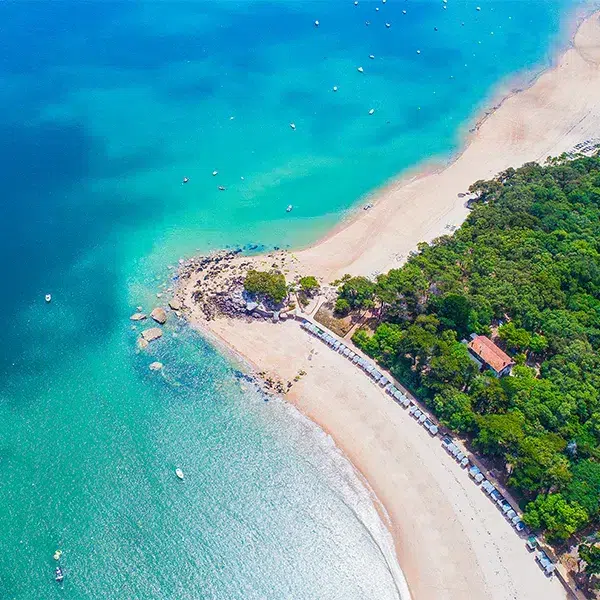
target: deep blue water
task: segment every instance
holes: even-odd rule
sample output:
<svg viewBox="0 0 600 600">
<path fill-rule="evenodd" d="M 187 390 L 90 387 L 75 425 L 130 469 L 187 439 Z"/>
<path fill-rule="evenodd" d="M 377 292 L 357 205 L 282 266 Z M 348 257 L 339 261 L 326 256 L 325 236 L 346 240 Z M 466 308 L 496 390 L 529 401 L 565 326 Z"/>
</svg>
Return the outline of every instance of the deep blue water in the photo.
<svg viewBox="0 0 600 600">
<path fill-rule="evenodd" d="M 404 169 L 432 155 L 447 155 L 458 147 L 461 130 L 503 80 L 546 64 L 564 38 L 575 5 L 571 0 L 479 1 L 448 0 L 447 9 L 438 0 L 338 1 L 193 1 L 165 2 L 32 1 L 0 3 L 0 251 L 4 266 L 0 311 L 3 317 L 0 367 L 0 598 L 320 598 L 395 598 L 393 551 L 365 490 L 324 435 L 280 401 L 265 402 L 247 383 L 244 390 L 229 362 L 181 324 L 169 323 L 168 334 L 147 353 L 137 354 L 128 316 L 139 303 L 150 311 L 173 263 L 181 256 L 229 245 L 296 246 L 315 239 L 342 217 L 362 195 Z M 68 577 L 62 590 L 52 582 L 52 552 L 61 547 Z M 184 488 L 172 479 L 173 466 L 181 464 L 188 475 Z M 158 358 L 167 365 L 163 374 L 150 373 L 148 363 Z"/>
</svg>

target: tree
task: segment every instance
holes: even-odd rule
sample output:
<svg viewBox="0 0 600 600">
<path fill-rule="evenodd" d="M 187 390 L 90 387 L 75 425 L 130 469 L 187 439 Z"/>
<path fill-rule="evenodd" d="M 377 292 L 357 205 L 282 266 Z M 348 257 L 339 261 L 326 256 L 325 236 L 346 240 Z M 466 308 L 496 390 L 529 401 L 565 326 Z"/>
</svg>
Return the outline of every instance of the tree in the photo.
<svg viewBox="0 0 600 600">
<path fill-rule="evenodd" d="M 539 495 L 534 502 L 528 504 L 523 515 L 524 522 L 535 529 L 544 529 L 549 540 L 562 543 L 572 535 L 588 521 L 587 512 L 575 502 L 567 502 L 559 493 L 546 495 Z"/>
<path fill-rule="evenodd" d="M 546 350 L 548 346 L 548 342 L 546 338 L 542 335 L 535 333 L 531 337 L 529 344 L 529 349 L 532 353 L 537 354 L 542 354 Z"/>
<path fill-rule="evenodd" d="M 334 312 L 339 316 L 346 316 L 350 312 L 351 308 L 350 303 L 344 298 L 338 298 L 335 303 Z"/>
<path fill-rule="evenodd" d="M 433 400 L 433 404 L 436 413 L 443 424 L 452 430 L 461 433 L 471 433 L 475 431 L 477 426 L 475 416 L 471 407 L 469 395 L 458 391 L 454 389 L 449 388 L 436 395 Z"/>
<path fill-rule="evenodd" d="M 313 276 L 307 276 L 300 278 L 299 283 L 301 289 L 307 296 L 311 296 L 320 289 L 320 285 L 317 279 Z"/>
<path fill-rule="evenodd" d="M 454 329 L 462 337 L 469 335 L 469 319 L 471 312 L 471 308 L 469 300 L 464 295 L 453 293 L 442 296 L 437 313 L 442 323 L 449 328 Z"/>
<path fill-rule="evenodd" d="M 584 570 L 588 579 L 588 583 L 591 575 L 600 573 L 600 547 L 589 544 L 580 544 L 578 548 L 579 559 L 585 563 Z"/>
<path fill-rule="evenodd" d="M 264 272 L 266 271 L 249 270 L 244 281 L 244 288 L 247 292 L 260 296 L 264 296 L 279 305 L 286 297 L 288 292 L 285 278 L 283 274 L 277 271 Z"/>
<path fill-rule="evenodd" d="M 511 461 L 514 467 L 510 480 L 511 484 L 523 491 L 530 492 L 547 491 L 554 487 L 560 488 L 568 483 L 572 477 L 569 467 L 569 462 L 562 452 L 566 445 L 565 441 L 557 434 L 548 433 L 542 436 L 526 436 L 520 442 L 516 451 L 511 452 Z"/>
<path fill-rule="evenodd" d="M 565 499 L 569 501 L 575 501 L 584 508 L 591 518 L 595 517 L 598 513 L 600 506 L 600 464 L 591 460 L 584 460 L 579 462 L 572 467 L 573 477 L 572 481 L 568 484 L 563 492 Z"/>
<path fill-rule="evenodd" d="M 477 423 L 479 427 L 479 433 L 475 441 L 477 447 L 487 454 L 500 455 L 517 450 L 525 435 L 524 430 L 525 420 L 521 412 L 517 411 L 512 411 L 505 414 L 493 414 L 477 417 Z"/>
<path fill-rule="evenodd" d="M 445 331 L 435 345 L 434 354 L 429 362 L 429 371 L 425 385 L 430 389 L 441 390 L 450 385 L 459 390 L 463 390 L 467 387 L 477 371 L 477 367 L 471 359 L 466 346 L 457 341 L 453 331 Z"/>
<path fill-rule="evenodd" d="M 531 335 L 525 329 L 517 328 L 513 322 L 510 322 L 503 325 L 498 328 L 498 335 L 506 344 L 509 349 L 513 351 L 522 351 L 528 348 L 531 342 Z"/>
<path fill-rule="evenodd" d="M 351 309 L 363 309 L 372 307 L 375 288 L 375 284 L 367 278 L 362 276 L 352 277 L 345 276 L 339 292 L 339 297 L 347 301 Z"/>
</svg>

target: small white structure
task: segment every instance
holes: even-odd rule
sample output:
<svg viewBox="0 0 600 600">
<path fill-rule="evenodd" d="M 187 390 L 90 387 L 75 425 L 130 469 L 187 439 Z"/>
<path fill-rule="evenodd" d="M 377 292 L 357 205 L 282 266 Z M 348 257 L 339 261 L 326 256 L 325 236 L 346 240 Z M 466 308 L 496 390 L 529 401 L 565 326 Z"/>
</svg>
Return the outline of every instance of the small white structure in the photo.
<svg viewBox="0 0 600 600">
<path fill-rule="evenodd" d="M 50 303 L 52 299 L 52 298 L 51 294 L 46 294 L 45 297 L 45 301 L 48 303 Z"/>
<path fill-rule="evenodd" d="M 338 91 L 338 86 L 333 86 L 333 91 L 336 92 Z"/>
</svg>

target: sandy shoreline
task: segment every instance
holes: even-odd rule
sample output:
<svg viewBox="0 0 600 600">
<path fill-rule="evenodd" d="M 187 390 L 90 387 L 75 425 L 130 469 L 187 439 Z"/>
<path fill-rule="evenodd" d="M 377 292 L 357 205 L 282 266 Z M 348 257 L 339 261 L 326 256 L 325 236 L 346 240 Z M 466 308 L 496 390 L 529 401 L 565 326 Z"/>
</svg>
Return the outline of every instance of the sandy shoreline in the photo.
<svg viewBox="0 0 600 600">
<path fill-rule="evenodd" d="M 599 137 L 599 109 L 597 101 L 600 84 L 599 64 L 600 52 L 597 42 L 600 38 L 597 14 L 584 20 L 578 29 L 572 46 L 558 58 L 555 66 L 537 76 L 530 87 L 510 95 L 498 103 L 499 107 L 477 122 L 477 131 L 466 138 L 466 147 L 447 165 L 429 163 L 392 182 L 368 199 L 376 205 L 368 212 L 360 211 L 314 245 L 295 253 L 306 269 L 331 280 L 345 273 L 371 275 L 398 266 L 419 243 L 451 232 L 449 227 L 460 225 L 468 213 L 464 199 L 457 196 L 478 179 L 486 179 L 509 167 L 516 167 L 528 161 L 542 162 L 549 156 L 556 156 L 588 138 Z"/>
<path fill-rule="evenodd" d="M 208 330 L 258 369 L 290 381 L 301 369 L 307 373 L 285 396 L 334 438 L 336 442 L 369 483 L 389 515 L 399 560 L 414 600 L 475 599 L 564 599 L 565 591 L 557 581 L 546 579 L 525 549 L 524 544 L 477 487 L 473 485 L 458 466 L 448 460 L 438 441 L 433 439 L 350 363 L 303 332 L 295 321 L 276 324 L 257 320 L 249 322 L 219 318 L 208 321 L 191 298 L 196 285 L 207 286 L 206 281 L 192 278 L 183 282 L 178 294 L 188 308 L 186 314 L 194 326 Z M 451 232 L 450 227 L 459 225 L 467 215 L 464 198 L 457 196 L 476 180 L 489 178 L 505 169 L 568 151 L 583 140 L 600 137 L 600 26 L 597 13 L 580 24 L 573 43 L 552 68 L 537 77 L 531 87 L 507 97 L 498 108 L 483 119 L 460 155 L 445 168 L 410 174 L 377 193 L 375 207 L 346 222 L 315 245 L 293 254 L 293 273 L 315 274 L 326 283 L 345 273 L 372 275 L 400 265 L 417 244 Z"/>
</svg>

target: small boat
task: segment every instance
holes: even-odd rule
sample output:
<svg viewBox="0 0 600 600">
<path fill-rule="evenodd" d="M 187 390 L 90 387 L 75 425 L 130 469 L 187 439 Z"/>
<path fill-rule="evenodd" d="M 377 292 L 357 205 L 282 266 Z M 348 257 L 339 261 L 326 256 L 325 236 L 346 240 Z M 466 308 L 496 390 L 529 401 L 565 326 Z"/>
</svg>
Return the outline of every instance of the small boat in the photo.
<svg viewBox="0 0 600 600">
<path fill-rule="evenodd" d="M 319 27 L 319 23 L 320 24 L 318 20 L 314 20 L 316 21 L 314 23 L 315 27 Z"/>
<path fill-rule="evenodd" d="M 218 189 L 221 191 L 225 191 L 226 188 L 223 186 L 218 186 Z"/>
<path fill-rule="evenodd" d="M 212 173 L 213 176 L 216 176 L 218 173 L 217 169 L 216 171 L 215 169 Z"/>
<path fill-rule="evenodd" d="M 364 71 L 363 67 L 361 66 L 360 65 L 357 69 L 358 72 L 363 73 Z"/>
<path fill-rule="evenodd" d="M 57 549 L 53 556 L 54 560 L 58 560 L 60 559 L 62 555 L 62 551 Z"/>
<path fill-rule="evenodd" d="M 293 204 L 292 206 L 291 204 L 287 206 L 286 211 L 287 212 L 289 213 L 290 212 L 293 210 Z"/>
<path fill-rule="evenodd" d="M 52 298 L 51 294 L 46 294 L 45 297 L 45 301 L 48 303 L 50 303 L 52 299 Z"/>
<path fill-rule="evenodd" d="M 295 131 L 296 127 L 295 123 L 290 123 L 290 126 L 293 131 L 294 129 Z"/>
<path fill-rule="evenodd" d="M 64 578 L 64 574 L 60 566 L 57 566 L 55 570 L 55 581 L 60 583 L 61 582 L 62 582 Z"/>
<path fill-rule="evenodd" d="M 338 86 L 333 86 L 333 91 L 336 92 L 338 91 Z"/>
<path fill-rule="evenodd" d="M 373 60 L 375 59 L 375 55 L 371 54 L 370 53 L 369 57 L 372 61 Z"/>
<path fill-rule="evenodd" d="M 367 204 L 363 207 L 365 211 L 366 210 L 370 210 L 373 206 L 373 204 L 369 203 Z"/>
<path fill-rule="evenodd" d="M 180 468 L 176 468 L 175 471 L 176 476 L 181 480 L 184 480 L 184 476 L 183 472 Z"/>
<path fill-rule="evenodd" d="M 373 115 L 375 111 L 372 107 L 369 111 L 368 115 L 369 113 L 369 115 Z"/>
<path fill-rule="evenodd" d="M 386 28 L 390 28 L 391 26 L 391 24 L 386 22 L 385 24 Z"/>
<path fill-rule="evenodd" d="M 184 177 L 182 181 L 183 184 L 185 184 L 189 182 L 189 178 L 188 177 Z"/>
</svg>

